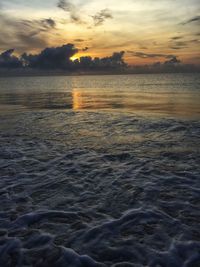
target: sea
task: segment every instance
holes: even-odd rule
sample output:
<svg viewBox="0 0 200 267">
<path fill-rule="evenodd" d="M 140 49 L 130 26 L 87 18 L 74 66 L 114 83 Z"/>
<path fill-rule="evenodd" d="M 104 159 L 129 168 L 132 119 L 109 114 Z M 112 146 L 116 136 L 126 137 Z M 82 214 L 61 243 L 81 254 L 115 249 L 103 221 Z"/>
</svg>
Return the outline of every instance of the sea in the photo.
<svg viewBox="0 0 200 267">
<path fill-rule="evenodd" d="M 0 77 L 0 266 L 5 267 L 159 267 L 200 267 L 200 106 L 200 75 L 193 73 L 177 74 L 100 75 L 11 77 Z"/>
</svg>

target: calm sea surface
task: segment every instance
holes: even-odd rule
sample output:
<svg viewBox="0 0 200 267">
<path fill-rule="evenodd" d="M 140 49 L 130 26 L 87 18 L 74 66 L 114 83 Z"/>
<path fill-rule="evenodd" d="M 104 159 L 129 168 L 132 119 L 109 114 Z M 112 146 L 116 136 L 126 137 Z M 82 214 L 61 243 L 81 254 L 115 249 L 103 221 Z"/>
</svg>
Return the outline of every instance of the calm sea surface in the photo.
<svg viewBox="0 0 200 267">
<path fill-rule="evenodd" d="M 153 74 L 151 75 L 117 75 L 101 76 L 73 76 L 69 77 L 65 76 L 49 77 L 24 77 L 0 78 L 0 111 L 11 111 L 17 109 L 62 109 L 85 110 L 113 110 L 131 112 L 148 115 L 158 115 L 181 116 L 193 118 L 200 116 L 200 76 L 197 74 Z"/>
</svg>

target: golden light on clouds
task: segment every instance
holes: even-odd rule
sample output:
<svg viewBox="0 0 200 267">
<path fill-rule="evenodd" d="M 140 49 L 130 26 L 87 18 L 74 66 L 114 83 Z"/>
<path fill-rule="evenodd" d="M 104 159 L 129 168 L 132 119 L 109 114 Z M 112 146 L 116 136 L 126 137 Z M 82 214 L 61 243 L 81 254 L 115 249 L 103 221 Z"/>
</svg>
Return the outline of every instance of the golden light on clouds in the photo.
<svg viewBox="0 0 200 267">
<path fill-rule="evenodd" d="M 174 55 L 186 63 L 200 63 L 199 44 L 200 46 L 199 24 L 200 2 L 196 0 L 187 1 L 183 0 L 171 1 L 173 0 L 165 0 L 161 1 L 149 0 L 144 1 L 138 0 L 133 1 L 129 0 L 119 1 L 121 0 L 104 0 L 100 1 L 94 0 L 66 0 L 61 2 L 58 0 L 53 0 L 42 2 L 37 0 L 32 2 L 13 0 L 8 1 L 2 0 L 0 15 L 0 21 L 2 25 L 0 43 L 0 50 L 3 51 L 10 48 L 10 43 L 16 49 L 16 53 L 29 52 L 38 52 L 48 46 L 60 46 L 64 44 L 70 43 L 74 44 L 79 49 L 79 53 L 70 59 L 75 60 L 83 56 L 102 57 L 110 55 L 114 52 L 125 51 L 125 59 L 130 64 L 139 64 L 152 63 L 156 61 L 164 61 L 166 57 L 155 57 L 150 55 L 157 54 Z M 129 51 L 146 53 L 146 57 L 141 57 Z M 55 24 L 44 24 L 44 20 L 52 19 Z M 89 47 L 87 53 L 83 53 L 84 47 Z"/>
<path fill-rule="evenodd" d="M 71 62 L 72 61 L 76 61 L 75 60 L 79 59 L 79 57 L 75 55 L 75 56 L 70 57 Z"/>
</svg>

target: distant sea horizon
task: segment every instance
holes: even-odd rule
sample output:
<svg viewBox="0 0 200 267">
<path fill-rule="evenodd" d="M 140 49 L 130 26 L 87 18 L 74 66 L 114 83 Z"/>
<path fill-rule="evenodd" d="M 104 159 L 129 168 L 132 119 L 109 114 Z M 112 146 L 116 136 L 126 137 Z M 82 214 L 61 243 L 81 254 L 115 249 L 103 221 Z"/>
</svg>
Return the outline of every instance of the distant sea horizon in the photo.
<svg viewBox="0 0 200 267">
<path fill-rule="evenodd" d="M 26 69 L 28 68 L 20 69 L 0 69 L 0 77 L 4 77 L 31 76 L 67 76 L 98 75 L 122 75 L 143 74 L 161 74 L 192 73 L 190 74 L 200 73 L 200 66 L 196 65 L 192 67 L 194 68 L 175 68 L 167 70 L 157 69 L 157 70 L 149 68 L 150 69 L 142 68 L 145 66 L 139 66 L 133 67 L 135 66 L 125 69 L 113 69 L 103 70 L 75 70 L 77 71 L 70 70 L 54 69 L 56 70 L 48 69 Z"/>
</svg>

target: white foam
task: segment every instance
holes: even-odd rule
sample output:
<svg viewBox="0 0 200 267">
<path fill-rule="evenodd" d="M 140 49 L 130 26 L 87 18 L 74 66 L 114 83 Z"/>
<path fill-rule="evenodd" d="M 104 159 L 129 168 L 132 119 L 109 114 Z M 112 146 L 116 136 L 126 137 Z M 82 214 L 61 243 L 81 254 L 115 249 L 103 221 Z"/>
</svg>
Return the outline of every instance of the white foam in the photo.
<svg viewBox="0 0 200 267">
<path fill-rule="evenodd" d="M 198 220 L 199 216 L 199 143 L 200 125 L 198 121 L 170 119 L 147 119 L 131 115 L 94 112 L 65 112 L 57 111 L 31 112 L 27 111 L 22 113 L 10 114 L 0 117 L 1 121 L 10 121 L 9 125 L 2 123 L 2 134 L 0 134 L 1 167 L 0 192 L 0 266 L 96 266 L 106 266 L 119 267 L 123 266 L 180 267 L 200 266 L 200 241 Z"/>
</svg>

